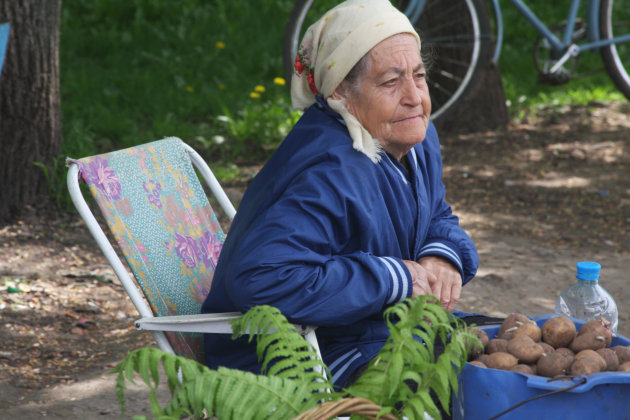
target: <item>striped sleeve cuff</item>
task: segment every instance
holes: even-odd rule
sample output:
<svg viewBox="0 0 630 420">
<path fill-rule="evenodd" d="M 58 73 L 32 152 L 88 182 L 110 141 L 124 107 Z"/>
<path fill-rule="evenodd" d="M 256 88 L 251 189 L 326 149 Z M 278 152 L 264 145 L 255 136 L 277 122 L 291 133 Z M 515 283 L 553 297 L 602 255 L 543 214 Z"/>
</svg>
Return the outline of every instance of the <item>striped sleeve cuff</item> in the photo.
<svg viewBox="0 0 630 420">
<path fill-rule="evenodd" d="M 390 293 L 385 304 L 392 304 L 411 296 L 412 282 L 411 276 L 408 270 L 400 259 L 392 257 L 379 257 L 382 262 L 387 269 L 390 275 L 391 286 L 390 289 Z"/>
<path fill-rule="evenodd" d="M 462 259 L 456 247 L 450 243 L 446 241 L 437 241 L 426 244 L 420 251 L 418 258 L 418 260 L 423 257 L 431 255 L 432 256 L 438 256 L 442 257 L 446 259 L 456 266 L 459 270 L 464 279 Z"/>
</svg>

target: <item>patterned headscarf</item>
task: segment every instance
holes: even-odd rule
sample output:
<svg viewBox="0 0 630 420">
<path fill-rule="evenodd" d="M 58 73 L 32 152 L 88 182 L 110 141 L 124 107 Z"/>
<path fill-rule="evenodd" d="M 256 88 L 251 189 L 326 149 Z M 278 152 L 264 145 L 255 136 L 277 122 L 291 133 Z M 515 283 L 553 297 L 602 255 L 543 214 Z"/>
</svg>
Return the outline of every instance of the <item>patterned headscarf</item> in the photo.
<svg viewBox="0 0 630 420">
<path fill-rule="evenodd" d="M 405 33 L 411 34 L 416 37 L 420 49 L 420 38 L 407 17 L 387 0 L 347 0 L 332 9 L 310 27 L 305 34 L 296 57 L 295 68 L 291 83 L 291 95 L 293 107 L 297 109 L 305 109 L 316 102 L 315 95 L 323 97 L 333 109 L 341 114 L 345 121 L 353 141 L 353 147 L 364 153 L 376 163 L 380 160 L 380 145 L 345 107 L 342 100 L 334 100 L 330 97 L 358 61 L 380 42 L 396 34 Z"/>
</svg>

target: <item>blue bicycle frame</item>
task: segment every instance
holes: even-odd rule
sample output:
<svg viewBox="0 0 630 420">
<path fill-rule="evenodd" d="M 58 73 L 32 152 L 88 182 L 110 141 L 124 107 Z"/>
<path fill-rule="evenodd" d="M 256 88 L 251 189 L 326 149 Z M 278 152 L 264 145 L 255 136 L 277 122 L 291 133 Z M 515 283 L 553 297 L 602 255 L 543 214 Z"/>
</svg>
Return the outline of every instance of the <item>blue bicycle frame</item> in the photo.
<svg viewBox="0 0 630 420">
<path fill-rule="evenodd" d="M 575 23 L 581 0 L 572 0 L 566 22 L 567 23 L 561 40 L 552 32 L 522 0 L 509 0 L 517 9 L 544 38 L 548 40 L 554 52 L 560 54 L 566 51 L 572 44 L 572 37 L 575 27 Z M 587 16 L 587 32 L 588 42 L 576 46 L 576 52 L 579 53 L 589 50 L 595 49 L 613 44 L 630 41 L 630 34 L 626 34 L 609 39 L 602 40 L 600 36 L 598 13 L 599 15 L 600 0 L 589 0 Z M 498 0 L 492 0 L 495 16 L 497 23 L 497 45 L 493 61 L 498 61 L 502 42 L 503 32 L 503 23 Z"/>
<path fill-rule="evenodd" d="M 567 23 L 561 40 L 554 34 L 522 0 L 509 0 L 517 9 L 544 38 L 548 40 L 555 54 L 561 55 L 566 52 L 572 44 L 572 37 L 575 27 L 575 23 L 581 0 L 572 0 L 567 19 Z M 630 34 L 621 35 L 610 39 L 602 40 L 600 36 L 598 14 L 601 0 L 589 0 L 587 19 L 587 32 L 588 42 L 576 46 L 576 53 L 594 49 L 613 44 L 630 41 Z M 492 0 L 492 4 L 497 31 L 495 50 L 492 62 L 498 62 L 502 46 L 504 30 L 503 19 L 499 0 Z M 411 22 L 416 22 L 421 14 L 427 0 L 418 0 L 409 2 L 404 12 L 409 18 Z"/>
</svg>

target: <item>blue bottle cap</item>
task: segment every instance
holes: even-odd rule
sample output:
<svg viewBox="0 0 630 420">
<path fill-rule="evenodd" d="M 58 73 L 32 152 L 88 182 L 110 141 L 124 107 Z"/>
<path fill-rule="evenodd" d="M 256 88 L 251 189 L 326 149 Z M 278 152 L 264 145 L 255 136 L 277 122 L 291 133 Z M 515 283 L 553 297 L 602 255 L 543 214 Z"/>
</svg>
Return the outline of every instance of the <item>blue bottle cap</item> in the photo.
<svg viewBox="0 0 630 420">
<path fill-rule="evenodd" d="M 599 274 L 601 269 L 601 265 L 596 262 L 587 261 L 577 262 L 577 278 L 584 280 L 597 281 L 599 278 Z"/>
</svg>

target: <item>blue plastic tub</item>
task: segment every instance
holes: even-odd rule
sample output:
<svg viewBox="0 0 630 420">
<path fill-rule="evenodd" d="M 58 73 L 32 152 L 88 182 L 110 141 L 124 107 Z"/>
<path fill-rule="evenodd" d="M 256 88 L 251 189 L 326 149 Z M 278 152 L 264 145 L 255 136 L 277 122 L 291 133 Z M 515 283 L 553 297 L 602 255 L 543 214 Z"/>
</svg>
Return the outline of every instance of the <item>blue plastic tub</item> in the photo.
<svg viewBox="0 0 630 420">
<path fill-rule="evenodd" d="M 611 419 L 630 419 L 630 372 L 604 372 L 566 380 L 553 380 L 549 378 L 519 373 L 479 367 L 467 363 L 459 375 L 459 389 L 457 395 L 453 395 L 453 419 L 475 420 L 480 419 L 490 419 L 514 406 L 531 398 L 538 397 L 499 417 L 500 420 L 524 419 L 528 420 L 547 419 L 593 419 L 598 420 Z M 480 326 L 491 339 L 496 336 L 499 326 Z M 614 337 L 611 345 L 630 345 L 630 340 L 622 336 Z M 544 315 L 534 318 L 540 327 L 548 318 L 556 315 Z M 561 390 L 584 381 L 571 390 Z M 551 395 L 541 396 L 552 391 L 559 391 Z M 583 324 L 579 321 L 575 321 L 578 328 Z"/>
</svg>

